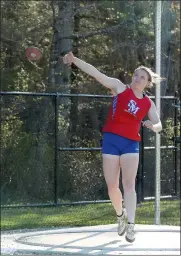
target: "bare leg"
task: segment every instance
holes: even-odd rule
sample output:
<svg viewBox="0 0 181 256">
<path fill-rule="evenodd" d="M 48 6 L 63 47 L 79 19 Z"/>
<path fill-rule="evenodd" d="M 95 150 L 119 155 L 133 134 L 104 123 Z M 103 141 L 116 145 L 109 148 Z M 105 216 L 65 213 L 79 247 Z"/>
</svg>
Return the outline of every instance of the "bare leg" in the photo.
<svg viewBox="0 0 181 256">
<path fill-rule="evenodd" d="M 120 167 L 120 156 L 115 155 L 103 154 L 103 166 L 104 176 L 107 184 L 109 197 L 115 210 L 117 215 L 121 215 L 122 213 L 122 194 L 119 188 Z"/>
<path fill-rule="evenodd" d="M 128 222 L 133 223 L 134 223 L 135 219 L 136 206 L 137 202 L 136 196 L 135 185 L 135 180 L 137 172 L 139 160 L 139 154 L 135 153 L 129 153 L 121 155 L 120 159 L 120 163 L 122 168 L 122 181 L 124 192 L 124 201 L 127 213 L 128 221 Z"/>
</svg>

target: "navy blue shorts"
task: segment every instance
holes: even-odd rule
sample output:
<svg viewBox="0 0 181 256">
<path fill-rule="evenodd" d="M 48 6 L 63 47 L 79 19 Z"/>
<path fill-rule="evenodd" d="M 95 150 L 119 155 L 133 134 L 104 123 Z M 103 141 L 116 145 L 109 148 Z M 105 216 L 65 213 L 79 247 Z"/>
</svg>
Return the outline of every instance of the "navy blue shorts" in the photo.
<svg viewBox="0 0 181 256">
<path fill-rule="evenodd" d="M 105 154 L 117 155 L 119 156 L 128 153 L 139 153 L 139 143 L 140 142 L 136 141 L 111 133 L 107 133 L 107 132 L 103 134 L 102 153 Z"/>
</svg>

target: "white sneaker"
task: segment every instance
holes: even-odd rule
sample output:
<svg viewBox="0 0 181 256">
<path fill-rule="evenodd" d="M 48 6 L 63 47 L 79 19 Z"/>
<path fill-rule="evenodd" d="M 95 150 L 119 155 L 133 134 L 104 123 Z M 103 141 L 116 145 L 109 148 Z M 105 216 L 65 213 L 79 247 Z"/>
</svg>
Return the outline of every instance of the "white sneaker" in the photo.
<svg viewBox="0 0 181 256">
<path fill-rule="evenodd" d="M 131 243 L 135 241 L 135 237 L 134 224 L 127 224 L 126 233 L 125 237 L 126 241 Z"/>
<path fill-rule="evenodd" d="M 124 210 L 122 216 L 118 217 L 117 216 L 118 224 L 118 235 L 120 236 L 124 235 L 124 234 L 126 230 L 125 215 Z"/>
</svg>

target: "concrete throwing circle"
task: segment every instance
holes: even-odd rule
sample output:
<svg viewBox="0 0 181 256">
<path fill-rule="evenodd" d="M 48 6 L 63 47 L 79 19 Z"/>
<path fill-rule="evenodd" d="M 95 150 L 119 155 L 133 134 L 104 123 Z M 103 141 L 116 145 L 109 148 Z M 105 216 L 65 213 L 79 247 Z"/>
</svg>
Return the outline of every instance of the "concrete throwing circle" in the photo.
<svg viewBox="0 0 181 256">
<path fill-rule="evenodd" d="M 125 238 L 117 235 L 116 229 L 116 225 L 108 225 L 106 226 L 83 227 L 79 228 L 71 228 L 55 230 L 50 230 L 38 232 L 31 232 L 28 234 L 21 235 L 14 240 L 18 246 L 17 251 L 22 252 L 24 248 L 24 253 L 29 252 L 40 253 L 45 255 L 54 254 L 62 254 L 85 255 L 147 255 L 145 254 L 152 255 L 180 255 L 180 227 L 166 226 L 142 225 L 136 225 L 136 238 L 135 242 L 131 244 L 126 242 Z"/>
</svg>

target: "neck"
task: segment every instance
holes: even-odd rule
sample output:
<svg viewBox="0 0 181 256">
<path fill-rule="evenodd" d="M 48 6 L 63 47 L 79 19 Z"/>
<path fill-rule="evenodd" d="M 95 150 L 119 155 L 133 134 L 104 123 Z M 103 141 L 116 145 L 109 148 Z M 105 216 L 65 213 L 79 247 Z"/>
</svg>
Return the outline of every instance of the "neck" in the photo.
<svg viewBox="0 0 181 256">
<path fill-rule="evenodd" d="M 143 91 L 138 90 L 136 89 L 132 89 L 136 97 L 141 99 L 142 97 L 143 99 Z"/>
</svg>

